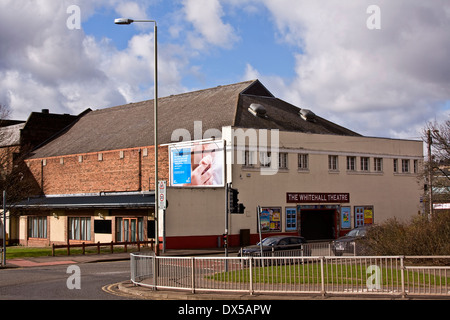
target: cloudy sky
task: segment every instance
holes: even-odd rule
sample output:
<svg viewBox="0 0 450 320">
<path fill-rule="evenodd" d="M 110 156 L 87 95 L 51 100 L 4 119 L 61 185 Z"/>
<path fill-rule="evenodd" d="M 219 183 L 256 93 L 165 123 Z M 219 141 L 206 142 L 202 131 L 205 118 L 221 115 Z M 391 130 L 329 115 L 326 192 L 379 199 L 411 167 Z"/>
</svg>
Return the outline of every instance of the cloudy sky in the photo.
<svg viewBox="0 0 450 320">
<path fill-rule="evenodd" d="M 134 0 L 0 0 L 0 104 L 8 106 L 14 119 L 26 119 L 30 112 L 48 108 L 51 112 L 78 114 L 87 108 L 99 109 L 153 98 L 153 25 L 144 23 L 127 26 L 113 25 L 116 17 L 158 20 L 159 80 L 159 97 L 258 78 L 276 96 L 299 107 L 311 109 L 317 114 L 365 135 L 397 138 L 418 139 L 426 121 L 448 120 L 450 112 L 450 2 L 446 0 L 210 0 Z"/>
</svg>

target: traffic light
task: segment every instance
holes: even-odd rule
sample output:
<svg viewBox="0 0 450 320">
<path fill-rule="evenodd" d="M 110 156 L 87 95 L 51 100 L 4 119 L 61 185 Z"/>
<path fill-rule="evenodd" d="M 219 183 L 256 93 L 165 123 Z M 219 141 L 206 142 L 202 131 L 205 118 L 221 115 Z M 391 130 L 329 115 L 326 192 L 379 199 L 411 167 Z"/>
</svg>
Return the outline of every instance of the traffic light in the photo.
<svg viewBox="0 0 450 320">
<path fill-rule="evenodd" d="M 228 247 L 228 236 L 227 234 L 223 234 L 223 247 L 226 248 Z"/>
<path fill-rule="evenodd" d="M 233 188 L 229 188 L 229 211 L 230 213 L 234 213 L 243 214 L 245 210 L 245 206 L 241 203 L 239 203 L 239 201 L 238 197 L 239 191 L 238 190 Z"/>
<path fill-rule="evenodd" d="M 229 188 L 229 209 L 231 213 L 237 212 L 238 208 L 238 200 L 239 202 L 238 196 L 239 192 L 237 189 Z"/>
</svg>

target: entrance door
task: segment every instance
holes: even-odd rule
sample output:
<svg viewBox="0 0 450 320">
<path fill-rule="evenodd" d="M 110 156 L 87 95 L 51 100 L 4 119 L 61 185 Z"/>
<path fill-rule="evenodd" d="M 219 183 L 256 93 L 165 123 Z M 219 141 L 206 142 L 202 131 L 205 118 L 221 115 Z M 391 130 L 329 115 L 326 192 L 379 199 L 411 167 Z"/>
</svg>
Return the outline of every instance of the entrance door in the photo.
<svg viewBox="0 0 450 320">
<path fill-rule="evenodd" d="M 123 239 L 126 242 L 136 242 L 138 238 L 137 233 L 137 218 L 123 218 L 123 227 L 122 231 Z"/>
<path fill-rule="evenodd" d="M 143 241 L 145 240 L 144 227 L 144 218 L 140 217 L 136 218 L 126 218 L 118 217 L 116 220 L 116 241 L 122 242 L 130 242 Z"/>
<path fill-rule="evenodd" d="M 322 209 L 320 210 L 301 210 L 301 235 L 307 240 L 324 240 L 335 239 L 336 225 L 336 210 L 332 209 Z"/>
</svg>

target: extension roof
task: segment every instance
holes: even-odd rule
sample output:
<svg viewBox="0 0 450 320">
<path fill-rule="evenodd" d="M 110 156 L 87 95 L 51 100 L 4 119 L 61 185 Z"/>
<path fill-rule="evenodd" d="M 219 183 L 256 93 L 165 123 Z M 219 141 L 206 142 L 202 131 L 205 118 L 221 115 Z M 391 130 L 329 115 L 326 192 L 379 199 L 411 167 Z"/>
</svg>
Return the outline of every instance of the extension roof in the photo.
<svg viewBox="0 0 450 320">
<path fill-rule="evenodd" d="M 244 82 L 170 96 L 158 99 L 158 136 L 159 144 L 172 143 L 172 133 L 177 129 L 187 129 L 194 139 L 194 121 L 201 121 L 203 133 L 209 129 L 217 129 L 221 131 L 224 126 L 261 129 L 277 129 L 285 131 L 352 136 L 360 136 L 359 134 L 317 116 L 312 121 L 304 120 L 299 114 L 300 109 L 273 96 L 258 79 Z M 31 158 L 40 158 L 114 150 L 138 147 L 153 146 L 153 113 L 153 100 L 141 102 L 87 112 L 69 127 L 62 131 L 52 140 L 35 150 Z M 260 104 L 267 112 L 265 117 L 256 116 L 247 110 L 253 104 Z"/>
</svg>

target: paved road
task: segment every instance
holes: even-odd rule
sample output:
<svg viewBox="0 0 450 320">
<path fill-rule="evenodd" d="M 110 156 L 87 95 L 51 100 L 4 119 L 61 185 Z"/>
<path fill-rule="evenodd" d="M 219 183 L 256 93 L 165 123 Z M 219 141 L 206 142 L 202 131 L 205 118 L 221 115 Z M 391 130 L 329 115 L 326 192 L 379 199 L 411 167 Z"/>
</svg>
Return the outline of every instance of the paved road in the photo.
<svg viewBox="0 0 450 320">
<path fill-rule="evenodd" d="M 36 267 L 20 268 L 0 269 L 0 300 L 75 300 L 79 299 L 92 300 L 106 300 L 129 299 L 132 297 L 114 295 L 108 290 L 112 284 L 128 280 L 130 276 L 129 261 L 118 261 L 114 262 L 84 263 L 72 265 L 40 266 Z"/>
</svg>

